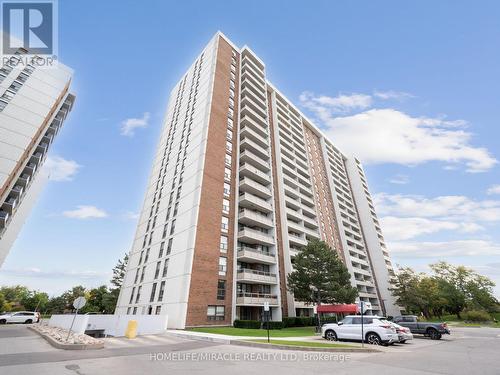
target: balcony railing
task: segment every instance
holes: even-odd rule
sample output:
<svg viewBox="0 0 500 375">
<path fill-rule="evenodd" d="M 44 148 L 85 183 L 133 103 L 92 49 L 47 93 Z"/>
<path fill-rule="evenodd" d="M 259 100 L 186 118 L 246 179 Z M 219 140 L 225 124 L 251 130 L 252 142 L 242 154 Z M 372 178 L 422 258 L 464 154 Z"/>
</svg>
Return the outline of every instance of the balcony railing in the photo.
<svg viewBox="0 0 500 375">
<path fill-rule="evenodd" d="M 267 301 L 271 305 L 278 305 L 278 296 L 269 294 L 257 293 L 251 293 L 241 292 L 237 294 L 237 299 L 236 303 L 239 305 L 264 305 Z"/>
<path fill-rule="evenodd" d="M 272 195 L 271 190 L 265 186 L 247 177 L 244 177 L 244 178 L 240 180 L 240 187 L 241 191 L 245 191 L 266 199 L 270 198 Z"/>
<path fill-rule="evenodd" d="M 249 209 L 241 209 L 238 216 L 239 222 L 251 226 L 255 225 L 260 226 L 266 228 L 271 228 L 273 225 L 272 219 L 269 217 L 256 212 Z"/>
<path fill-rule="evenodd" d="M 275 242 L 274 237 L 266 233 L 256 230 L 249 228 L 245 228 L 238 232 L 238 239 L 242 242 L 251 244 L 255 244 L 274 245 Z"/>
<path fill-rule="evenodd" d="M 259 249 L 252 248 L 244 246 L 238 247 L 237 252 L 237 257 L 239 261 L 243 261 L 249 263 L 254 262 L 258 262 L 268 264 L 276 264 L 275 254 L 268 251 L 263 251 Z"/>
<path fill-rule="evenodd" d="M 243 281 L 247 283 L 255 283 L 272 284 L 276 284 L 277 280 L 276 274 L 268 272 L 260 271 L 246 268 L 248 269 L 241 269 L 237 271 L 237 281 Z"/>
</svg>

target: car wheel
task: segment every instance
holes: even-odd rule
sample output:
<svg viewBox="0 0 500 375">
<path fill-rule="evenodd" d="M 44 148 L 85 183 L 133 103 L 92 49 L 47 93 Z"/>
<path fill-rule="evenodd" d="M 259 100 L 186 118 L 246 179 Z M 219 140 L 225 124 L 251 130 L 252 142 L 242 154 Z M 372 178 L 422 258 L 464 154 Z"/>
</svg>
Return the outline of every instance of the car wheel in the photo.
<svg viewBox="0 0 500 375">
<path fill-rule="evenodd" d="M 0 322 L 0 324 L 6 324 L 6 319 L 1 319 Z"/>
<path fill-rule="evenodd" d="M 441 339 L 441 335 L 437 330 L 433 329 L 429 329 L 428 331 L 429 337 L 430 335 L 431 340 L 437 340 Z"/>
<path fill-rule="evenodd" d="M 325 334 L 325 338 L 330 341 L 337 341 L 337 336 L 335 332 L 331 330 L 327 330 Z"/>
<path fill-rule="evenodd" d="M 368 344 L 375 345 L 379 345 L 381 344 L 381 340 L 379 336 L 375 333 L 369 333 L 366 337 L 366 341 Z"/>
<path fill-rule="evenodd" d="M 25 324 L 31 324 L 33 321 L 30 319 L 29 319 L 25 321 Z"/>
</svg>

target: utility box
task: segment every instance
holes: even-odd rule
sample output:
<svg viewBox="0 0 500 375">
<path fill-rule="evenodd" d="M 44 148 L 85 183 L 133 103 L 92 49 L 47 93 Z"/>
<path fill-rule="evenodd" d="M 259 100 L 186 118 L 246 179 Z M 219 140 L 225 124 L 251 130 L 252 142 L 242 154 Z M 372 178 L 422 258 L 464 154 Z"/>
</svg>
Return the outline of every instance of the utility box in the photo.
<svg viewBox="0 0 500 375">
<path fill-rule="evenodd" d="M 132 339 L 136 338 L 137 334 L 137 327 L 138 325 L 136 320 L 130 320 L 128 323 L 125 333 L 125 336 L 130 339 Z"/>
</svg>

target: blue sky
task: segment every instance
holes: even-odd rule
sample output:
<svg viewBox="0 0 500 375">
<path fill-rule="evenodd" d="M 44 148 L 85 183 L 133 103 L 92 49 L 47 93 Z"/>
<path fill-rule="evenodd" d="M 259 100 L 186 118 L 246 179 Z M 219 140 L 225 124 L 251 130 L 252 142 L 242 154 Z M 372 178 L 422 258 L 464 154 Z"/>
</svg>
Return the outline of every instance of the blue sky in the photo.
<svg viewBox="0 0 500 375">
<path fill-rule="evenodd" d="M 112 266 L 130 247 L 170 89 L 215 32 L 221 30 L 238 45 L 248 44 L 266 63 L 268 78 L 338 143 L 342 149 L 356 153 L 362 158 L 395 263 L 425 270 L 426 264 L 440 260 L 471 266 L 500 283 L 500 213 L 499 142 L 500 26 L 500 6 L 497 2 L 425 1 L 414 2 L 386 1 L 307 1 L 252 1 L 241 5 L 234 1 L 142 1 L 59 1 L 59 53 L 62 61 L 75 70 L 73 89 L 77 97 L 76 105 L 51 151 L 54 180 L 49 182 L 0 271 L 0 284 L 21 283 L 56 294 L 76 284 L 93 286 L 108 282 Z"/>
</svg>

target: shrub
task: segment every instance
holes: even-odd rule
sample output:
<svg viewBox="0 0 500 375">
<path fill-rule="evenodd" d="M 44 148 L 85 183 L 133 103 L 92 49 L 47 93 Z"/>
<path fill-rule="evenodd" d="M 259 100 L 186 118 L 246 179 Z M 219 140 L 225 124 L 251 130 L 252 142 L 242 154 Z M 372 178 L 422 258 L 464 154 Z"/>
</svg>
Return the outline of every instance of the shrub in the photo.
<svg viewBox="0 0 500 375">
<path fill-rule="evenodd" d="M 483 322 L 490 321 L 492 320 L 490 315 L 485 311 L 477 310 L 471 310 L 464 313 L 464 320 L 474 322 Z"/>
<path fill-rule="evenodd" d="M 281 320 L 283 320 L 283 326 L 284 328 L 289 327 L 295 327 L 295 317 L 285 317 Z"/>
<path fill-rule="evenodd" d="M 316 321 L 317 322 L 315 317 L 296 317 L 295 320 L 295 326 L 298 327 L 312 326 L 316 325 Z"/>
<path fill-rule="evenodd" d="M 281 321 L 270 321 L 268 322 L 264 322 L 262 326 L 262 328 L 267 330 L 267 326 L 269 325 L 269 329 L 272 330 L 278 329 L 279 330 L 283 328 L 284 326 L 283 322 Z"/>
<path fill-rule="evenodd" d="M 321 324 L 333 323 L 337 323 L 338 320 L 337 317 L 333 316 L 329 316 L 327 317 L 322 317 L 321 320 Z"/>
<path fill-rule="evenodd" d="M 262 328 L 261 327 L 261 322 L 256 320 L 235 320 L 233 324 L 234 327 L 237 328 L 258 329 Z"/>
</svg>

